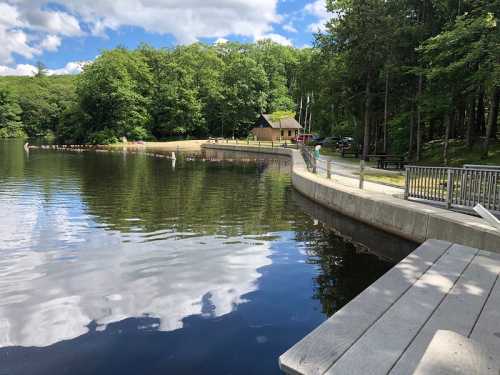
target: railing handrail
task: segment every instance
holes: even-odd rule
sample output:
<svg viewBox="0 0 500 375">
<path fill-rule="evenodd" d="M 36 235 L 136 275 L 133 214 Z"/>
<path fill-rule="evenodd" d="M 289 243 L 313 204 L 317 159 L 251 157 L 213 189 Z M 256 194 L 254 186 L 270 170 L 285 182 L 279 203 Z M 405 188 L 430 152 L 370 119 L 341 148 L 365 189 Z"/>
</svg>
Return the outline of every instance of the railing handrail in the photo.
<svg viewBox="0 0 500 375">
<path fill-rule="evenodd" d="M 424 169 L 432 169 L 453 170 L 464 170 L 471 171 L 475 170 L 480 171 L 486 171 L 499 172 L 500 170 L 500 166 L 482 166 L 478 165 L 474 167 L 471 166 L 473 165 L 465 165 L 462 167 L 453 167 L 431 166 L 409 165 L 406 165 L 405 168 Z"/>
<path fill-rule="evenodd" d="M 405 193 L 405 199 L 415 198 L 427 201 L 445 203 L 450 210 L 453 207 L 462 207 L 471 208 L 479 203 L 484 205 L 488 209 L 495 211 L 500 212 L 500 169 L 436 167 L 416 166 L 407 166 L 406 170 Z"/>
</svg>

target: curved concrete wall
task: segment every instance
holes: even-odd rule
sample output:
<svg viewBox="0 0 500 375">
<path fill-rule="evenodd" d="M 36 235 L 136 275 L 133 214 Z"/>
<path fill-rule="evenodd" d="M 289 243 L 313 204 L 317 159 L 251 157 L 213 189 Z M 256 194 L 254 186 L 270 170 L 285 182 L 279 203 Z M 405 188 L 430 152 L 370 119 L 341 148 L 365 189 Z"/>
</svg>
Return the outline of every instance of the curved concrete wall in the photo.
<svg viewBox="0 0 500 375">
<path fill-rule="evenodd" d="M 202 148 L 286 155 L 292 157 L 292 183 L 295 189 L 310 199 L 322 205 L 355 219 L 410 240 L 422 243 L 429 239 L 437 239 L 481 249 L 500 252 L 500 232 L 488 225 L 482 219 L 464 214 L 449 211 L 424 204 L 408 201 L 385 194 L 379 194 L 341 185 L 332 181 L 309 172 L 299 151 L 288 148 L 263 148 L 251 146 L 226 145 L 221 144 L 204 144 Z"/>
</svg>

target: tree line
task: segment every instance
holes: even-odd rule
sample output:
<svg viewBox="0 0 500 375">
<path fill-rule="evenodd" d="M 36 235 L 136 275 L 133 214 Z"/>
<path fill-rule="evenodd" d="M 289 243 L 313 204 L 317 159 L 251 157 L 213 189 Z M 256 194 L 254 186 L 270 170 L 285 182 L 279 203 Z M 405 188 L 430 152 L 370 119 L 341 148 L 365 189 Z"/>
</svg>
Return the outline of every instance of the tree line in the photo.
<svg viewBox="0 0 500 375">
<path fill-rule="evenodd" d="M 307 92 L 314 96 L 313 113 L 322 129 L 331 127 L 330 133 L 345 128 L 355 133 L 363 147 L 363 154 L 386 152 L 408 153 L 409 159 L 420 161 L 424 145 L 432 141 L 443 142 L 442 161 L 448 162 L 448 146 L 451 139 L 460 140 L 470 147 L 479 143 L 486 157 L 490 140 L 496 139 L 498 130 L 498 111 L 500 91 L 500 33 L 499 28 L 500 0 L 326 0 L 327 8 L 334 15 L 327 25 L 325 32 L 317 36 L 316 42 L 318 53 L 314 54 L 309 71 L 313 73 L 304 82 Z"/>
<path fill-rule="evenodd" d="M 332 17 L 323 32 L 315 36 L 315 47 L 300 49 L 278 45 L 268 40 L 252 44 L 228 43 L 214 45 L 196 44 L 168 49 L 157 49 L 144 45 L 134 50 L 119 48 L 104 52 L 76 78 L 37 77 L 20 80 L 0 80 L 0 119 L 0 136 L 17 135 L 24 132 L 31 136 L 51 132 L 64 141 L 102 143 L 118 141 L 123 135 L 131 140 L 166 139 L 171 137 L 246 136 L 260 113 L 292 111 L 307 131 L 323 135 L 352 136 L 356 138 L 365 155 L 376 153 L 406 153 L 411 160 L 420 161 L 424 146 L 436 142 L 442 145 L 442 160 L 447 163 L 449 142 L 458 140 L 470 148 L 480 146 L 485 157 L 497 136 L 500 93 L 500 33 L 498 27 L 500 0 L 325 0 Z"/>
<path fill-rule="evenodd" d="M 25 131 L 30 137 L 50 132 L 63 141 L 75 143 L 88 142 L 98 144 L 116 142 L 122 137 L 132 140 L 167 139 L 171 137 L 246 136 L 260 113 L 295 112 L 295 100 L 298 78 L 303 61 L 311 52 L 306 49 L 302 50 L 284 46 L 266 40 L 253 44 L 228 43 L 212 45 L 196 44 L 168 49 L 155 49 L 145 44 L 134 50 L 119 48 L 104 52 L 92 63 L 86 66 L 79 76 L 66 81 L 71 94 L 49 89 L 54 87 L 56 77 L 46 77 L 42 74 L 37 77 L 7 80 L 7 84 L 0 82 L 0 90 L 6 97 L 0 105 L 9 109 L 9 119 L 3 122 L 11 125 L 0 125 L 4 132 L 16 136 Z M 33 125 L 23 114 L 28 108 L 21 102 L 26 98 L 32 99 L 21 85 L 29 85 L 33 94 L 47 86 L 53 103 L 39 103 L 41 107 L 52 105 L 58 109 L 54 115 L 58 121 Z"/>
</svg>

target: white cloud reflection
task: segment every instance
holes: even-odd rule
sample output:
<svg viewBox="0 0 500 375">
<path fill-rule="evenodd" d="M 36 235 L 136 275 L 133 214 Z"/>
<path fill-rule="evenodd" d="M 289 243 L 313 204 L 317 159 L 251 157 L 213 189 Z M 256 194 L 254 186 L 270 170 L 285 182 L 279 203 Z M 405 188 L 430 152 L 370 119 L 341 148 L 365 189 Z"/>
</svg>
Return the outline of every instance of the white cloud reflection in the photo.
<svg viewBox="0 0 500 375">
<path fill-rule="evenodd" d="M 156 236 L 156 241 L 147 242 L 138 234 L 129 235 L 125 238 L 119 233 L 96 228 L 94 222 L 82 212 L 75 212 L 76 205 L 59 204 L 48 207 L 40 203 L 40 197 L 32 196 L 31 202 L 0 198 L 0 211 L 23 213 L 2 219 L 0 226 L 0 261 L 0 347 L 13 346 L 31 346 L 42 347 L 85 334 L 90 323 L 96 321 L 101 331 L 108 324 L 132 317 L 150 316 L 160 320 L 159 330 L 168 331 L 181 328 L 184 317 L 205 313 L 204 304 L 211 305 L 210 315 L 218 317 L 229 313 L 239 304 L 245 302 L 242 296 L 257 289 L 257 281 L 260 277 L 259 268 L 271 264 L 269 243 L 251 243 L 231 239 L 231 244 L 223 244 L 229 239 L 210 236 L 178 239 Z"/>
</svg>

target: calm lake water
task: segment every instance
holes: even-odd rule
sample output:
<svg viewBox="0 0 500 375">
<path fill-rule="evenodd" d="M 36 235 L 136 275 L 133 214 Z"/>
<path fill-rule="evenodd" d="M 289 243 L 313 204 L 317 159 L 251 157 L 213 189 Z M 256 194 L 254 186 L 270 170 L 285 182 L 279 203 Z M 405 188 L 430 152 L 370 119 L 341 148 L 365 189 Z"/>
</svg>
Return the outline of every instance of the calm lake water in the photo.
<svg viewBox="0 0 500 375">
<path fill-rule="evenodd" d="M 69 153 L 41 150 L 25 153 L 21 142 L 0 140 L 0 375 L 45 374 L 278 374 L 278 356 L 285 351 L 379 277 L 417 246 L 324 210 L 293 191 L 290 180 L 288 159 L 218 152 L 205 155 L 209 159 L 181 157 L 174 166 L 170 160 L 132 153 Z"/>
</svg>

